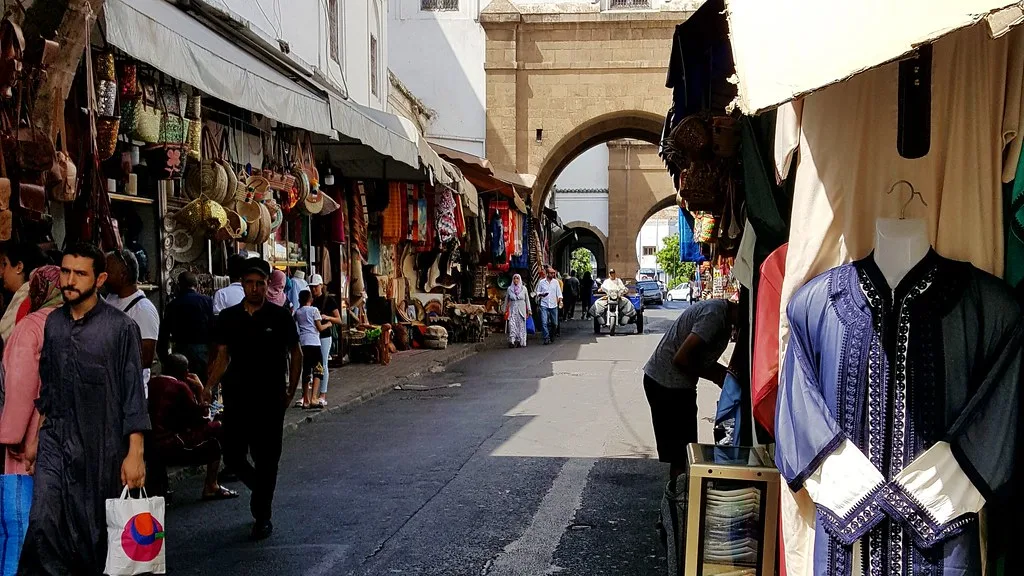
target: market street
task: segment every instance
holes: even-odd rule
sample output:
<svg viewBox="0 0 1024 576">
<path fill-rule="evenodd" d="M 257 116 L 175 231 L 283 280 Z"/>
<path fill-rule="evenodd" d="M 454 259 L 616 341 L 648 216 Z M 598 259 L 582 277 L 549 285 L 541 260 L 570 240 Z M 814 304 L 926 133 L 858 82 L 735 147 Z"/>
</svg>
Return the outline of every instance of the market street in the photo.
<svg viewBox="0 0 1024 576">
<path fill-rule="evenodd" d="M 666 470 L 655 458 L 650 416 L 641 385 L 641 368 L 663 331 L 685 305 L 669 304 L 670 309 L 649 309 L 647 334 L 593 335 L 589 322 L 574 321 L 552 347 L 537 342 L 525 350 L 491 349 L 415 382 L 419 390 L 395 391 L 346 413 L 326 415 L 286 438 L 275 505 L 275 534 L 268 541 L 254 545 L 246 540 L 251 523 L 246 499 L 208 503 L 198 502 L 199 479 L 179 483 L 168 517 L 168 570 L 174 574 L 380 575 L 384 574 L 489 575 L 541 575 L 559 570 L 571 576 L 663 574 L 664 560 L 655 529 Z M 708 441 L 717 388 L 704 382 L 700 392 L 702 440 Z"/>
</svg>

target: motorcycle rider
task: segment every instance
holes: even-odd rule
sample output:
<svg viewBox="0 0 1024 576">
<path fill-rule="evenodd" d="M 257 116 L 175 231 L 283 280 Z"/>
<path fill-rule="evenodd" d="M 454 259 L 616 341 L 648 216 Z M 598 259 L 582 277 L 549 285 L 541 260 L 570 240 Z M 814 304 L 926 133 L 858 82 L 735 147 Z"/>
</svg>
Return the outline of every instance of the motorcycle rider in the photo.
<svg viewBox="0 0 1024 576">
<path fill-rule="evenodd" d="M 609 299 L 618 299 L 620 303 L 618 310 L 618 323 L 623 324 L 623 318 L 632 317 L 635 313 L 635 309 L 627 297 L 628 291 L 622 280 L 618 278 L 614 269 L 609 269 L 608 274 L 608 278 L 601 283 L 600 290 L 605 296 L 596 301 L 590 312 L 602 325 L 606 324 L 606 314 Z"/>
</svg>

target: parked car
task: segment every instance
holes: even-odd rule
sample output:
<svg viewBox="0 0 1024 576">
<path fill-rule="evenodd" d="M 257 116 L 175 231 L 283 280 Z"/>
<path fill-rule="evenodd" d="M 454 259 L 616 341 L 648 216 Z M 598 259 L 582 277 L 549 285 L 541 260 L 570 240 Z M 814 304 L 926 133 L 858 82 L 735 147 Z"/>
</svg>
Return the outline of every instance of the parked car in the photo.
<svg viewBox="0 0 1024 576">
<path fill-rule="evenodd" d="M 689 303 L 693 302 L 691 283 L 685 282 L 668 291 L 666 298 L 669 301 L 685 301 Z"/>
<path fill-rule="evenodd" d="M 657 281 L 649 280 L 636 282 L 636 289 L 641 293 L 644 304 L 664 304 L 664 295 Z"/>
</svg>

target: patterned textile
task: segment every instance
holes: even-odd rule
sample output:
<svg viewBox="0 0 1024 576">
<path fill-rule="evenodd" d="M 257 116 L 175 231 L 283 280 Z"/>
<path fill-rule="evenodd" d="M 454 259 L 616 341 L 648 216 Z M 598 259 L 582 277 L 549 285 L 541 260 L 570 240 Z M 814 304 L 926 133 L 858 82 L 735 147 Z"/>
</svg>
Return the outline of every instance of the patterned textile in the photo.
<svg viewBox="0 0 1024 576">
<path fill-rule="evenodd" d="M 352 209 L 350 215 L 350 223 L 351 227 L 352 241 L 362 260 L 365 261 L 368 257 L 367 218 L 367 213 L 365 205 L 366 198 L 364 186 L 362 182 L 356 182 L 356 192 L 352 198 Z"/>
<path fill-rule="evenodd" d="M 381 256 L 381 243 L 378 230 L 373 230 L 368 234 L 367 243 L 367 254 L 366 263 L 373 266 L 377 266 L 380 264 Z"/>
<path fill-rule="evenodd" d="M 440 242 L 446 243 L 456 238 L 457 233 L 456 216 L 456 206 L 457 204 L 451 189 L 443 186 L 438 186 L 436 196 L 437 208 L 436 213 L 437 231 Z"/>
<path fill-rule="evenodd" d="M 394 276 L 396 269 L 396 246 L 385 244 L 380 246 L 378 269 L 379 274 L 383 276 Z"/>
<path fill-rule="evenodd" d="M 405 188 L 406 184 L 398 182 L 391 182 L 389 185 L 389 202 L 388 207 L 382 212 L 382 229 L 381 240 L 383 244 L 388 244 L 393 245 L 402 240 L 405 199 Z"/>
<path fill-rule="evenodd" d="M 529 230 L 530 224 L 529 220 L 525 215 L 519 214 L 522 225 L 520 233 L 516 236 L 520 249 L 519 254 L 513 257 L 511 261 L 511 267 L 518 269 L 525 269 L 529 267 L 530 260 L 529 255 L 529 251 L 525 248 L 529 242 Z"/>
<path fill-rule="evenodd" d="M 1006 283 L 968 264 L 945 259 L 932 251 L 892 289 L 872 257 L 837 267 L 811 280 L 795 294 L 788 307 L 791 336 L 779 377 L 776 423 L 776 464 L 792 491 L 806 487 L 818 513 L 813 551 L 814 575 L 849 576 L 859 561 L 866 576 L 947 576 L 982 573 L 978 513 L 982 506 L 1011 491 L 1017 438 L 1017 404 L 1022 352 L 1021 308 Z M 793 519 L 784 517 L 784 533 L 790 543 Z"/>
<path fill-rule="evenodd" d="M 59 285 L 60 275 L 60 267 L 53 265 L 47 265 L 34 270 L 30 277 L 30 283 L 29 298 L 31 303 L 29 311 L 34 312 L 43 308 L 59 307 L 62 303 L 62 297 Z"/>
</svg>

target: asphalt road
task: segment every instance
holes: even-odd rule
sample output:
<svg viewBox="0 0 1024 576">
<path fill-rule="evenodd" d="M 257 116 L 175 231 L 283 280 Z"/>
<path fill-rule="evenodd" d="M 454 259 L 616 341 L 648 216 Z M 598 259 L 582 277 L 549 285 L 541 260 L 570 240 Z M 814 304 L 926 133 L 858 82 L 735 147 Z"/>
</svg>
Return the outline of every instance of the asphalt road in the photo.
<svg viewBox="0 0 1024 576">
<path fill-rule="evenodd" d="M 554 573 L 577 576 L 664 575 L 664 559 L 655 528 L 667 468 L 656 460 L 650 417 L 641 384 L 641 369 L 654 345 L 685 304 L 648 309 L 648 333 L 595 336 L 587 323 L 574 321 L 554 345 L 486 351 L 416 382 L 421 391 L 398 390 L 346 413 L 329 416 L 306 425 L 286 439 L 275 505 L 275 533 L 267 542 L 248 543 L 249 518 L 246 491 L 243 499 L 209 503 L 198 502 L 199 479 L 179 485 L 167 517 L 169 574 L 240 575 L 351 575 L 538 576 Z M 703 382 L 700 394 L 702 439 L 708 440 L 717 388 Z"/>
</svg>

